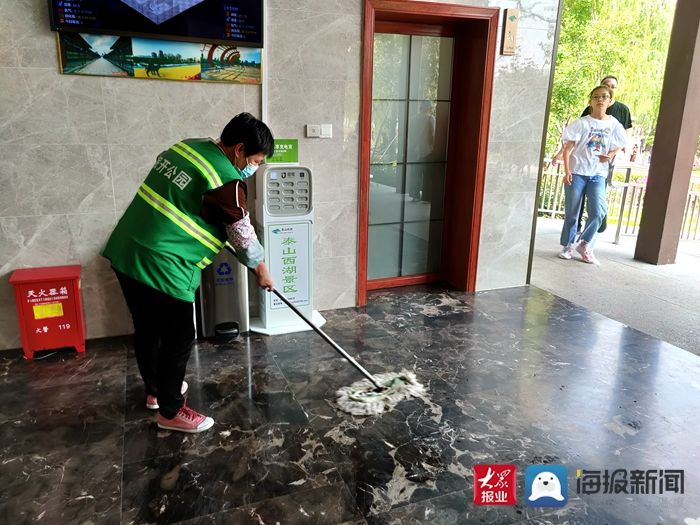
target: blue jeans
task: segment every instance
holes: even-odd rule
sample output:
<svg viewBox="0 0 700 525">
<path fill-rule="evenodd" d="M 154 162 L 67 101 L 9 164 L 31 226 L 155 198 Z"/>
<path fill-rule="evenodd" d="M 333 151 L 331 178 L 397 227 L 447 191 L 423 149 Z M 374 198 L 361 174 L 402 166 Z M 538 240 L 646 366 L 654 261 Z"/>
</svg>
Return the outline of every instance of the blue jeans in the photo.
<svg viewBox="0 0 700 525">
<path fill-rule="evenodd" d="M 571 186 L 565 185 L 565 219 L 560 239 L 560 243 L 563 247 L 574 243 L 577 231 L 578 216 L 583 196 L 586 195 L 588 218 L 580 239 L 592 244 L 603 219 L 607 214 L 606 189 L 606 177 L 599 175 L 590 177 L 574 174 Z"/>
</svg>

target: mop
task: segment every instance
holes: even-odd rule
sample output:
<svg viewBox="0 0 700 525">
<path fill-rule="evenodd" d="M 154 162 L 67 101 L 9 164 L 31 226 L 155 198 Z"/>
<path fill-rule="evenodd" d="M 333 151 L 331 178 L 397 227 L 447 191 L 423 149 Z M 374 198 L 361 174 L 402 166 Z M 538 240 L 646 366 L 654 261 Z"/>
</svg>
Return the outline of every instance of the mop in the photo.
<svg viewBox="0 0 700 525">
<path fill-rule="evenodd" d="M 349 386 L 340 388 L 336 393 L 338 397 L 337 404 L 340 409 L 353 415 L 364 416 L 377 415 L 393 408 L 399 401 L 412 397 L 418 397 L 426 393 L 426 389 L 417 379 L 413 372 L 403 370 L 399 373 L 386 373 L 373 375 L 361 365 L 322 330 L 311 321 L 284 296 L 277 290 L 273 288 L 272 292 L 339 353 L 344 358 L 366 377 L 364 379 L 356 382 Z M 227 243 L 226 248 L 235 255 L 235 251 Z"/>
<path fill-rule="evenodd" d="M 403 370 L 399 373 L 387 373 L 372 375 L 323 331 L 312 322 L 285 297 L 277 290 L 273 288 L 272 292 L 301 318 L 342 356 L 367 378 L 341 388 L 336 393 L 338 397 L 337 404 L 340 409 L 354 415 L 377 415 L 393 408 L 399 401 L 412 397 L 418 397 L 427 392 L 425 388 L 417 379 L 413 372 Z"/>
</svg>

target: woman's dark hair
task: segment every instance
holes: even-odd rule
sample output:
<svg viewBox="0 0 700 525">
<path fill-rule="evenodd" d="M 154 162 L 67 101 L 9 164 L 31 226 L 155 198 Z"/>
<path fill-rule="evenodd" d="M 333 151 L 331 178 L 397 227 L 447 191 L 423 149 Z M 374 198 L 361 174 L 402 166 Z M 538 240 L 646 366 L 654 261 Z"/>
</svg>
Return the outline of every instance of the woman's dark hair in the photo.
<svg viewBox="0 0 700 525">
<path fill-rule="evenodd" d="M 220 138 L 224 146 L 229 147 L 237 144 L 242 143 L 247 156 L 254 155 L 261 152 L 268 157 L 274 153 L 274 139 L 270 130 L 266 124 L 248 113 L 244 112 L 233 117 L 223 130 Z"/>
</svg>

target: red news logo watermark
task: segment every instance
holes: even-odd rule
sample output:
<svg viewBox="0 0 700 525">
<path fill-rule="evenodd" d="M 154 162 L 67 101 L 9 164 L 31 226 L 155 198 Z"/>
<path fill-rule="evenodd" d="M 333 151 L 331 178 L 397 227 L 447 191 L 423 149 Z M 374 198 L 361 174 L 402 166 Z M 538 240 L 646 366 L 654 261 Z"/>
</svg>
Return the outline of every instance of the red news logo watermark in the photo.
<svg viewBox="0 0 700 525">
<path fill-rule="evenodd" d="M 482 464 L 484 465 L 473 465 L 474 481 L 474 505 L 515 505 L 516 501 L 516 466 L 513 464 Z"/>
</svg>

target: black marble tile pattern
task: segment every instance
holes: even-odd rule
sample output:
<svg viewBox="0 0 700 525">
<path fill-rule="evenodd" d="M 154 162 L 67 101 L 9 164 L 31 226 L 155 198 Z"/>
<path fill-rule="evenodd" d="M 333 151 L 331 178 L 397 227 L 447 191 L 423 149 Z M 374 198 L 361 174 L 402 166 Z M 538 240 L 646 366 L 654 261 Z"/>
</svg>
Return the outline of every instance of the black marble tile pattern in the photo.
<svg viewBox="0 0 700 525">
<path fill-rule="evenodd" d="M 394 409 L 376 417 L 354 417 L 337 410 L 334 391 L 362 377 L 312 331 L 267 338 L 253 334 L 225 345 L 198 343 L 188 366 L 189 404 L 217 420 L 212 430 L 195 436 L 159 430 L 144 403 L 144 393 L 128 337 L 91 341 L 83 356 L 70 351 L 42 352 L 30 363 L 17 352 L 0 353 L 0 523 L 103 524 L 170 523 L 199 524 L 510 524 L 700 524 L 700 462 L 697 439 L 700 428 L 700 358 L 538 289 L 526 287 L 467 294 L 436 287 L 411 287 L 371 293 L 368 306 L 324 312 L 326 332 L 372 373 L 411 370 L 429 388 L 426 397 L 402 401 Z M 685 494 L 584 495 L 575 493 L 575 469 L 685 469 Z M 569 469 L 569 501 L 563 508 L 534 508 L 523 502 L 524 468 L 541 463 L 562 463 Z M 518 500 L 515 506 L 474 506 L 472 465 L 482 463 L 515 463 L 518 469 Z"/>
</svg>

